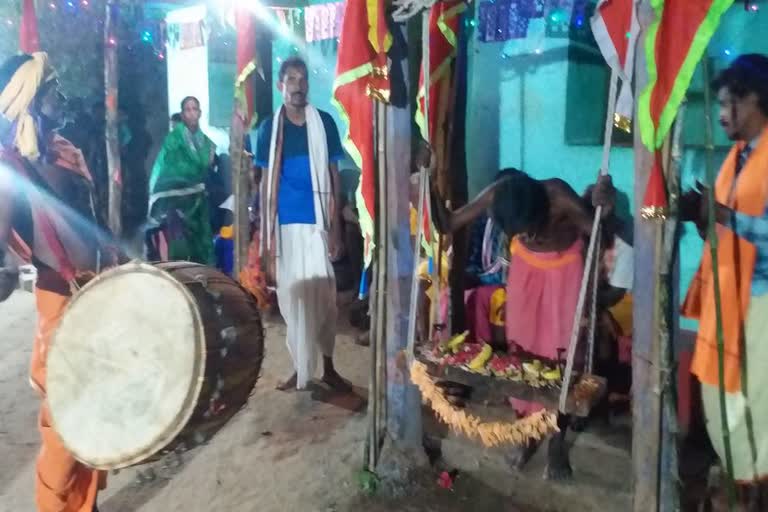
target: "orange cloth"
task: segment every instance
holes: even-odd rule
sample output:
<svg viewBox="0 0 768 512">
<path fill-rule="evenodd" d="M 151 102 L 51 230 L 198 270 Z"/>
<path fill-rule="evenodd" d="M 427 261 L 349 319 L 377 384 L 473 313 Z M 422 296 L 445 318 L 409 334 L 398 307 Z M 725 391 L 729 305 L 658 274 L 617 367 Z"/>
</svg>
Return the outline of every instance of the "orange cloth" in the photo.
<svg viewBox="0 0 768 512">
<path fill-rule="evenodd" d="M 725 374 L 724 379 L 725 390 L 730 393 L 738 391 L 741 387 L 740 366 L 741 341 L 744 335 L 744 324 L 751 297 L 751 285 L 756 257 L 756 249 L 754 245 L 738 237 L 728 228 L 717 225 L 719 271 L 722 306 Z M 740 153 L 746 144 L 740 142 L 732 148 L 721 169 L 715 187 L 715 194 L 717 201 L 751 217 L 764 215 L 768 190 L 768 129 L 763 132 L 757 146 L 752 152 L 744 167 L 736 179 L 736 167 Z M 699 329 L 691 369 L 701 382 L 715 386 L 719 385 L 718 358 L 713 277 L 709 243 L 704 248 L 701 264 L 690 286 L 683 308 L 684 316 L 699 320 Z"/>
<path fill-rule="evenodd" d="M 269 297 L 269 292 L 264 274 L 261 269 L 260 246 L 259 230 L 254 232 L 248 252 L 248 259 L 246 264 L 241 271 L 239 276 L 240 284 L 255 297 L 259 308 L 262 310 L 267 310 L 270 304 Z"/>
<path fill-rule="evenodd" d="M 56 432 L 52 429 L 50 412 L 45 396 L 46 359 L 49 343 L 69 298 L 53 292 L 35 289 L 38 314 L 38 324 L 33 349 L 30 380 L 43 399 L 38 421 L 42 441 L 36 467 L 36 502 L 39 512 L 92 512 L 96 499 L 97 490 L 104 487 L 106 480 L 106 473 L 91 469 L 78 462 L 64 446 Z"/>
</svg>

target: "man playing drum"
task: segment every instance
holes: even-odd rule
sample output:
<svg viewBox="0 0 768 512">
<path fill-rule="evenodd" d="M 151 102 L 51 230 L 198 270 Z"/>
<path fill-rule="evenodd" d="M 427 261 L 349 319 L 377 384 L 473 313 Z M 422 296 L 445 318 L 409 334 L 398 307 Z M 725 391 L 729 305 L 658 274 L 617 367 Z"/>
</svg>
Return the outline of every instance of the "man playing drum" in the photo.
<svg viewBox="0 0 768 512">
<path fill-rule="evenodd" d="M 330 115 L 307 103 L 308 84 L 306 63 L 298 58 L 285 59 L 280 69 L 278 88 L 282 92 L 284 104 L 272 119 L 264 121 L 259 130 L 256 152 L 256 165 L 262 168 L 261 219 L 261 252 L 268 280 L 276 283 L 279 308 L 287 326 L 287 342 L 295 372 L 279 389 L 305 388 L 314 373 L 318 351 L 323 355 L 323 382 L 338 390 L 348 390 L 349 386 L 335 370 L 332 359 L 336 327 L 336 283 L 331 260 L 340 258 L 343 250 L 340 203 L 341 187 L 337 163 L 344 157 L 337 128 Z"/>
<path fill-rule="evenodd" d="M 38 314 L 38 322 L 32 356 L 30 382 L 43 399 L 38 422 L 42 444 L 36 467 L 36 503 L 38 512 L 96 512 L 96 493 L 105 483 L 105 475 L 81 464 L 66 449 L 51 424 L 51 415 L 46 399 L 46 360 L 49 343 L 77 280 L 94 273 L 105 263 L 105 256 L 99 248 L 104 239 L 96 227 L 92 196 L 93 184 L 81 151 L 55 132 L 60 120 L 63 101 L 55 74 L 44 52 L 11 57 L 0 69 L 0 227 L 0 301 L 7 299 L 15 287 L 17 275 L 6 252 L 10 250 L 36 266 L 38 274 L 35 292 Z"/>
</svg>

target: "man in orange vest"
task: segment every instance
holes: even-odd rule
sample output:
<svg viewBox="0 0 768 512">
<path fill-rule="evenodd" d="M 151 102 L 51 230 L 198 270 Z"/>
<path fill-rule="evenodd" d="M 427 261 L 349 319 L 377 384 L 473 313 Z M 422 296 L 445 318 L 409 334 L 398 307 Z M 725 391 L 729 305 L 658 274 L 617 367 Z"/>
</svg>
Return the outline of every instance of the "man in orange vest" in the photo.
<svg viewBox="0 0 768 512">
<path fill-rule="evenodd" d="M 708 242 L 704 250 L 701 265 L 690 287 L 683 309 L 684 315 L 700 321 L 691 370 L 701 382 L 704 411 L 709 437 L 722 461 L 726 462 L 725 428 L 728 434 L 735 481 L 741 485 L 741 498 L 748 510 L 768 510 L 768 390 L 768 381 L 763 366 L 768 357 L 768 216 L 766 209 L 768 202 L 768 56 L 752 54 L 740 56 L 712 82 L 720 105 L 720 123 L 727 136 L 735 143 L 721 168 L 715 186 L 719 283 L 722 300 L 723 375 L 720 374 L 713 266 Z M 703 237 L 708 219 L 706 202 L 697 190 L 685 194 L 681 201 L 681 219 L 695 222 Z M 723 425 L 718 388 L 723 385 L 728 425 Z"/>
</svg>

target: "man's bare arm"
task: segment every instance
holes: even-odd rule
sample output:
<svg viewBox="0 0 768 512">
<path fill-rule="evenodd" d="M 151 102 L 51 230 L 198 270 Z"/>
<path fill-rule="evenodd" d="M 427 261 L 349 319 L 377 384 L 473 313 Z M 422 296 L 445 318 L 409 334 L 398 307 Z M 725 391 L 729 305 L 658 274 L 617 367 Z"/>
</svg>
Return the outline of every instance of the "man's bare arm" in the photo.
<svg viewBox="0 0 768 512">
<path fill-rule="evenodd" d="M 453 233 L 469 225 L 475 220 L 486 212 L 492 206 L 496 190 L 498 186 L 503 180 L 499 180 L 494 182 L 483 190 L 469 203 L 454 211 L 450 211 L 445 205 L 436 188 L 433 183 L 431 196 L 436 226 L 441 233 Z"/>
</svg>

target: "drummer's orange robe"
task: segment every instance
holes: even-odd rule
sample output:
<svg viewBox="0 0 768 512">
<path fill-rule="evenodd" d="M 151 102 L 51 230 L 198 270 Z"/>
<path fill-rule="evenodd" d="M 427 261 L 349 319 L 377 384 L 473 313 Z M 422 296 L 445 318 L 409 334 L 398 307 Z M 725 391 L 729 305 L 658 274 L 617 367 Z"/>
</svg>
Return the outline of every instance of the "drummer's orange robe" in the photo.
<svg viewBox="0 0 768 512">
<path fill-rule="evenodd" d="M 106 485 L 106 473 L 91 469 L 78 462 L 64 446 L 58 435 L 51 426 L 51 417 L 45 394 L 46 367 L 45 363 L 49 344 L 63 312 L 69 297 L 37 288 L 35 292 L 38 313 L 37 328 L 34 342 L 30 375 L 31 383 L 43 398 L 38 421 L 42 444 L 37 460 L 35 490 L 38 512 L 92 512 L 96 499 L 97 490 Z"/>
<path fill-rule="evenodd" d="M 106 486 L 106 473 L 92 469 L 77 461 L 65 447 L 57 433 L 52 428 L 50 412 L 46 398 L 46 358 L 50 342 L 69 298 L 61 293 L 36 288 L 35 292 L 38 316 L 30 372 L 30 382 L 43 399 L 38 420 L 38 426 L 41 436 L 41 446 L 36 465 L 35 498 L 38 512 L 92 512 L 95 504 L 97 491 Z M 60 136 L 55 136 L 49 148 L 56 153 L 55 166 L 49 166 L 49 170 L 71 171 L 91 180 L 80 151 Z M 11 247 L 16 253 L 22 254 L 12 243 Z M 21 238 L 15 233 L 16 242 Z M 34 255 L 34 250 L 30 250 L 29 256 Z M 3 154 L 4 159 L 10 158 L 7 154 Z"/>
</svg>

